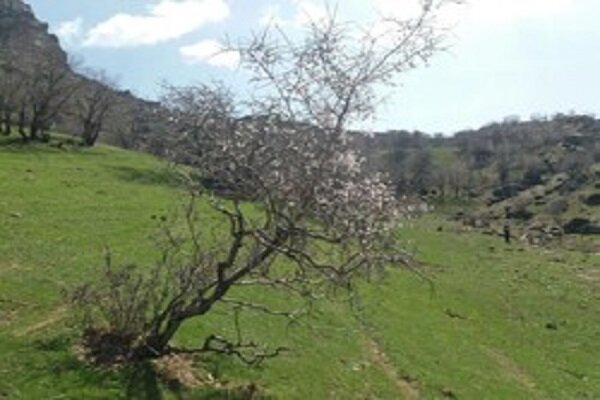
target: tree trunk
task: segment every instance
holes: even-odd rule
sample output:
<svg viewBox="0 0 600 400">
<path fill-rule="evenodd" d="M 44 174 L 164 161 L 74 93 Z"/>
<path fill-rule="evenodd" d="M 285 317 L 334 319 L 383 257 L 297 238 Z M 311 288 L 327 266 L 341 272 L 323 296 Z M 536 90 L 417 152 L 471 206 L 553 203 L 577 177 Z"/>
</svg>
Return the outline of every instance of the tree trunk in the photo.
<svg viewBox="0 0 600 400">
<path fill-rule="evenodd" d="M 180 318 L 172 318 L 167 323 L 167 325 L 163 331 L 153 336 L 148 337 L 140 347 L 134 351 L 136 357 L 141 358 L 153 358 L 164 354 L 170 341 L 176 333 L 184 320 Z"/>
<path fill-rule="evenodd" d="M 11 118 L 11 112 L 7 110 L 7 111 L 4 112 L 4 116 L 3 123 L 4 124 L 3 129 L 3 134 L 7 136 L 10 135 L 11 131 L 11 127 L 12 123 Z"/>
<path fill-rule="evenodd" d="M 25 106 L 22 106 L 20 110 L 19 109 L 19 114 L 18 129 L 21 136 L 25 139 L 27 138 L 26 129 L 25 131 L 26 119 L 26 113 Z"/>
<path fill-rule="evenodd" d="M 37 134 L 40 132 L 40 128 L 37 122 L 33 121 L 30 125 L 29 134 L 29 139 L 32 140 L 37 140 L 39 135 Z"/>
<path fill-rule="evenodd" d="M 99 136 L 100 130 L 95 126 L 91 126 L 93 127 L 84 127 L 84 132 L 83 130 L 82 137 L 84 146 L 90 147 L 94 146 Z"/>
</svg>

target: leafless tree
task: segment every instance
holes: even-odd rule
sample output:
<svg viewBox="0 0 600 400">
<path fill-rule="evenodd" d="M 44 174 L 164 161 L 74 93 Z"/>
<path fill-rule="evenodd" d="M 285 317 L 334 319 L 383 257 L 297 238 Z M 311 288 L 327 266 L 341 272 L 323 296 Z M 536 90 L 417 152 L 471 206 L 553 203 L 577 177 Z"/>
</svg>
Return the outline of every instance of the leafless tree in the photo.
<svg viewBox="0 0 600 400">
<path fill-rule="evenodd" d="M 164 225 L 167 242 L 162 259 L 149 275 L 131 267 L 107 267 L 106 279 L 78 290 L 77 301 L 103 317 L 110 335 L 125 338 L 126 356 L 151 357 L 178 350 L 169 343 L 184 321 L 211 313 L 217 303 L 294 319 L 300 314 L 297 310 L 275 310 L 250 298 L 244 298 L 239 286 L 278 288 L 311 300 L 320 297 L 331 287 L 351 289 L 354 278 L 377 275 L 388 265 L 407 265 L 410 258 L 396 234 L 398 219 L 408 216 L 406 206 L 398 202 L 385 177 L 365 169 L 365 159 L 354 150 L 345 131 L 350 123 L 364 120 L 374 112 L 378 97 L 375 86 L 391 84 L 395 76 L 426 60 L 441 48 L 443 36 L 434 27 L 434 16 L 444 1 L 424 1 L 421 16 L 407 21 L 385 20 L 385 35 L 339 22 L 333 12 L 323 21 L 314 21 L 300 40 L 290 38 L 281 29 L 271 28 L 228 50 L 240 53 L 243 67 L 250 71 L 255 90 L 250 107 L 253 115 L 242 118 L 227 89 L 202 86 L 169 88 L 163 100 L 178 140 L 168 145 L 171 156 L 194 167 L 186 169 L 193 197 L 180 225 Z M 243 341 L 238 328 L 238 338 L 233 340 L 211 335 L 193 351 L 216 351 L 239 356 L 255 363 L 282 350 L 242 356 L 244 351 L 257 349 L 257 345 Z M 209 204 L 212 211 L 196 212 L 197 198 Z M 356 34 L 364 34 L 364 40 L 357 40 Z"/>
<path fill-rule="evenodd" d="M 29 66 L 26 88 L 26 100 L 24 104 L 28 110 L 29 131 L 27 136 L 24 130 L 20 132 L 27 140 L 36 140 L 40 138 L 41 134 L 51 126 L 65 109 L 69 101 L 80 86 L 74 77 L 69 65 L 57 59 L 50 54 L 46 55 L 42 54 Z M 20 110 L 24 114 L 26 110 Z"/>
<path fill-rule="evenodd" d="M 468 180 L 469 180 L 468 174 L 469 174 L 468 168 L 463 161 L 456 160 L 452 165 L 445 169 L 446 177 L 448 186 L 453 193 L 455 199 L 459 198 L 463 192 L 467 191 L 469 188 Z"/>
<path fill-rule="evenodd" d="M 119 99 L 116 93 L 116 83 L 105 72 L 88 69 L 82 72 L 86 79 L 82 80 L 82 86 L 75 100 L 75 115 L 81 126 L 81 130 L 80 134 L 84 146 L 93 146 L 99 137 L 102 130 L 107 119 L 111 116 L 111 112 L 118 106 Z"/>
<path fill-rule="evenodd" d="M 11 128 L 14 122 L 14 118 L 22 104 L 24 96 L 25 81 L 26 77 L 24 72 L 19 66 L 11 57 L 7 57 L 0 66 L 0 106 L 2 129 L 2 134 L 9 135 L 11 132 Z"/>
</svg>

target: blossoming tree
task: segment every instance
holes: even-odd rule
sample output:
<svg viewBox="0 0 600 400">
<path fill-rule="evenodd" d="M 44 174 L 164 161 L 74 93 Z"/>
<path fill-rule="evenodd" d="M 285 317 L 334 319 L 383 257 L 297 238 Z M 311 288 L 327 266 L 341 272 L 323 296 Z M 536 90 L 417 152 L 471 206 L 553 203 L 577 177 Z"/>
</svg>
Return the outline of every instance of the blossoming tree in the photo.
<svg viewBox="0 0 600 400">
<path fill-rule="evenodd" d="M 163 101 L 177 136 L 167 145 L 174 158 L 191 166 L 192 192 L 208 201 L 221 222 L 215 222 L 211 213 L 211 225 L 219 233 L 210 235 L 192 201 L 185 214 L 185 235 L 176 227 L 164 227 L 168 242 L 161 262 L 149 272 L 109 267 L 103 284 L 87 285 L 78 291 L 79 302 L 90 306 L 108 322 L 110 333 L 125 339 L 127 356 L 146 357 L 184 350 L 175 348 L 170 342 L 184 321 L 209 314 L 218 303 L 294 318 L 298 316 L 297 310 L 273 310 L 265 304 L 235 298 L 238 285 L 278 288 L 314 300 L 328 286 L 350 288 L 354 278 L 370 275 L 389 265 L 404 263 L 407 257 L 394 232 L 399 219 L 406 216 L 404 206 L 396 200 L 384 177 L 366 169 L 363 158 L 355 151 L 346 131 L 349 125 L 371 117 L 377 103 L 377 87 L 391 84 L 397 74 L 418 66 L 442 47 L 443 32 L 436 30 L 435 18 L 444 0 L 426 0 L 418 17 L 406 20 L 384 19 L 374 29 L 366 30 L 338 20 L 333 11 L 324 19 L 313 22 L 299 40 L 292 39 L 277 27 L 270 27 L 243 44 L 226 49 L 240 53 L 242 66 L 251 73 L 255 96 L 245 108 L 253 110 L 250 117 L 240 118 L 231 94 L 224 87 L 169 87 Z M 211 335 L 197 348 L 184 351 L 216 351 L 236 355 L 251 364 L 278 353 L 280 349 L 268 352 L 252 343 Z M 113 305 L 115 298 L 127 300 L 118 313 Z"/>
</svg>

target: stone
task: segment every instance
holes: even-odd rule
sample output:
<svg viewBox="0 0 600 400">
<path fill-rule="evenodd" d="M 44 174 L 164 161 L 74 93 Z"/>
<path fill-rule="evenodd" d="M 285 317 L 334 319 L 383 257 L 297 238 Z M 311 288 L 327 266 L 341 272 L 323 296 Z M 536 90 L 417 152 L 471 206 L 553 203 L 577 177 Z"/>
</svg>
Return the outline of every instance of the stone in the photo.
<svg viewBox="0 0 600 400">
<path fill-rule="evenodd" d="M 583 201 L 586 205 L 594 207 L 596 206 L 600 206 L 600 193 L 595 193 L 585 197 Z"/>
<path fill-rule="evenodd" d="M 572 219 L 563 226 L 563 229 L 566 234 L 600 234 L 600 224 L 595 223 L 587 218 L 577 217 Z"/>
</svg>

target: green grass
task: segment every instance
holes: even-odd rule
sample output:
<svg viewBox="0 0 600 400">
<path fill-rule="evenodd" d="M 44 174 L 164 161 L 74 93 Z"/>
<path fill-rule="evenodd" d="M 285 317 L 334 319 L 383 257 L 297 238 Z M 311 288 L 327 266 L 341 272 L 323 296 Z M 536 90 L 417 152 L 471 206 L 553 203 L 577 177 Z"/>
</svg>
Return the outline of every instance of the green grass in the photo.
<svg viewBox="0 0 600 400">
<path fill-rule="evenodd" d="M 410 241 L 433 286 L 413 273 L 393 270 L 380 282 L 362 283 L 359 319 L 346 303 L 322 303 L 311 318 L 312 327 L 287 326 L 278 319 L 250 314 L 241 319 L 247 339 L 292 347 L 292 351 L 251 370 L 231 358 L 206 358 L 204 369 L 233 385 L 256 381 L 272 398 L 406 399 L 418 392 L 422 398 L 497 399 L 600 399 L 600 318 L 600 258 L 596 255 L 558 250 L 525 249 L 505 246 L 497 238 L 464 232 L 436 217 L 427 217 L 403 229 L 402 234 Z M 89 278 L 101 264 L 103 247 L 109 245 L 118 261 L 145 263 L 156 257 L 151 240 L 157 216 L 172 215 L 180 202 L 180 193 L 164 163 L 146 155 L 105 147 L 89 149 L 59 149 L 43 145 L 21 146 L 0 146 L 0 399 L 114 399 L 227 398 L 226 389 L 187 390 L 161 383 L 145 365 L 115 372 L 94 369 L 80 362 L 72 349 L 78 337 L 60 293 Z M 221 307 L 209 318 L 190 321 L 176 340 L 191 345 L 210 332 L 233 334 L 232 317 Z M 279 307 L 290 302 L 286 295 L 262 292 L 244 293 Z"/>
</svg>

